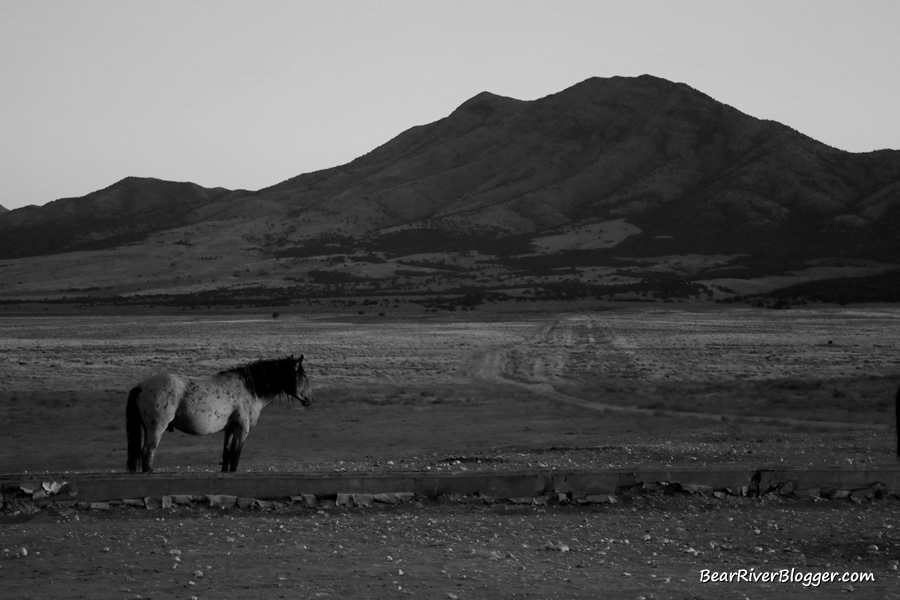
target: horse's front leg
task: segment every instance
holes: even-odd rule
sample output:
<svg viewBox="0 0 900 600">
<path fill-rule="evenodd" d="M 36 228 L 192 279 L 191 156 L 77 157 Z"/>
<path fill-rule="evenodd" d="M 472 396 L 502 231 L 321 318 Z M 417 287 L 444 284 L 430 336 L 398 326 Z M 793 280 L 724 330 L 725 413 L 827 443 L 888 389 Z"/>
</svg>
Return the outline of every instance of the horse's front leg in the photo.
<svg viewBox="0 0 900 600">
<path fill-rule="evenodd" d="M 244 443 L 249 433 L 249 428 L 244 428 L 235 432 L 234 437 L 234 447 L 232 457 L 231 471 L 236 471 L 241 455 Z"/>
<path fill-rule="evenodd" d="M 235 469 L 231 468 L 234 452 L 234 443 L 236 438 L 233 424 L 228 424 L 225 429 L 224 445 L 222 459 L 222 472 L 227 472 Z"/>
</svg>

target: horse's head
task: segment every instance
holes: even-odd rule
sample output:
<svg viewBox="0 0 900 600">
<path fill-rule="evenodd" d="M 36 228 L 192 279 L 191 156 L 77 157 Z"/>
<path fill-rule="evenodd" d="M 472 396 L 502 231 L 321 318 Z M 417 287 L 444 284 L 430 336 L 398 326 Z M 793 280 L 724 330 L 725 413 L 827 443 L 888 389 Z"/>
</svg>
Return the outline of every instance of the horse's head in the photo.
<svg viewBox="0 0 900 600">
<path fill-rule="evenodd" d="M 305 407 L 310 405 L 313 400 L 313 396 L 310 384 L 303 365 L 304 356 L 302 355 L 297 359 L 290 358 L 293 362 L 295 373 L 295 377 L 293 383 L 294 389 L 291 396 L 300 401 L 301 405 Z"/>
</svg>

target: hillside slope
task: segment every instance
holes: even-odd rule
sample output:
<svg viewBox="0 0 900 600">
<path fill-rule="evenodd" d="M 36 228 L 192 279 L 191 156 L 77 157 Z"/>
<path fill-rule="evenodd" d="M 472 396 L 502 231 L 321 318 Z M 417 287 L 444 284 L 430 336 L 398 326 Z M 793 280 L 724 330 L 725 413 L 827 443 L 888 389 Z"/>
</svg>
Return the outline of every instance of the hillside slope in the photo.
<svg viewBox="0 0 900 600">
<path fill-rule="evenodd" d="M 410 129 L 349 164 L 298 176 L 254 192 L 202 188 L 193 184 L 129 178 L 88 196 L 0 214 L 0 259 L 48 258 L 8 264 L 7 273 L 21 274 L 20 295 L 36 294 L 37 277 L 88 249 L 97 268 L 70 275 L 71 288 L 98 286 L 115 292 L 179 294 L 249 285 L 290 289 L 296 294 L 434 291 L 488 289 L 537 294 L 549 286 L 566 286 L 567 292 L 603 296 L 655 292 L 722 298 L 837 277 L 874 276 L 900 266 L 900 152 L 891 150 L 854 154 L 827 146 L 778 123 L 750 117 L 686 85 L 643 75 L 636 78 L 593 78 L 536 101 L 523 101 L 482 92 L 441 120 Z M 110 280 L 101 265 L 117 264 L 118 280 Z M 168 268 L 156 273 L 146 265 L 168 260 Z"/>
</svg>

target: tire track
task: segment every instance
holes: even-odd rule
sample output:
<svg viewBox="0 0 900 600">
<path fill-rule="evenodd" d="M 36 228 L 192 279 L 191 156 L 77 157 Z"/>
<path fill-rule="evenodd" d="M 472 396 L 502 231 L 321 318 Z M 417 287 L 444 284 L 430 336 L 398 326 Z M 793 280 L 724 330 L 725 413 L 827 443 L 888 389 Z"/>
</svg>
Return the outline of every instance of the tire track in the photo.
<svg viewBox="0 0 900 600">
<path fill-rule="evenodd" d="M 513 387 L 558 402 L 589 411 L 603 413 L 611 412 L 619 414 L 649 417 L 679 417 L 722 422 L 726 421 L 750 423 L 766 425 L 780 425 L 829 429 L 847 429 L 877 431 L 884 431 L 892 429 L 891 425 L 826 421 L 789 418 L 767 417 L 686 411 L 628 406 L 586 400 L 558 392 L 549 382 L 525 382 L 506 375 L 511 352 L 516 351 L 520 354 L 530 354 L 521 351 L 536 343 L 549 343 L 548 334 L 552 329 L 560 325 L 559 320 L 544 327 L 530 339 L 522 344 L 514 344 L 484 353 L 477 359 L 473 373 L 476 378 L 489 383 Z M 538 352 L 531 352 L 533 363 L 526 368 L 526 372 L 533 373 L 540 372 L 540 366 L 535 363 L 543 362 Z"/>
</svg>

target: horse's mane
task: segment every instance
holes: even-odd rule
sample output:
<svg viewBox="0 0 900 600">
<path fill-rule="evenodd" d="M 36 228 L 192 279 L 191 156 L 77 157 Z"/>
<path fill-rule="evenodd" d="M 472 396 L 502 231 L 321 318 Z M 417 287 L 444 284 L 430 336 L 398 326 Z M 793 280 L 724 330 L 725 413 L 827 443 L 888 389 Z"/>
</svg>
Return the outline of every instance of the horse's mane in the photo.
<svg viewBox="0 0 900 600">
<path fill-rule="evenodd" d="M 259 397 L 270 398 L 282 395 L 292 396 L 296 394 L 296 377 L 295 362 L 292 356 L 278 359 L 260 360 L 222 371 L 219 374 L 235 374 L 241 377 L 248 391 Z"/>
</svg>

